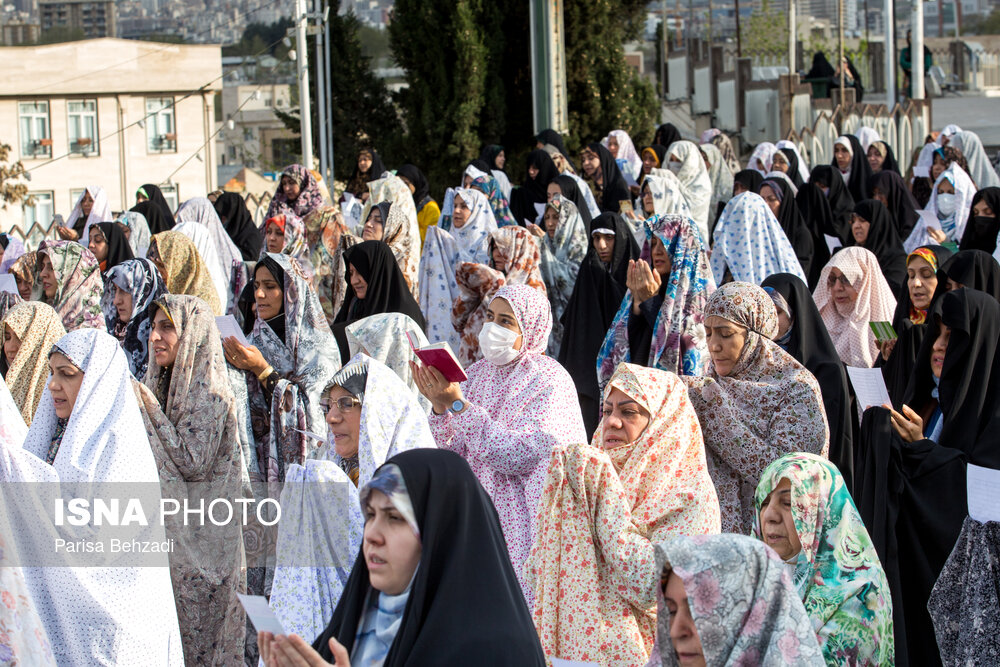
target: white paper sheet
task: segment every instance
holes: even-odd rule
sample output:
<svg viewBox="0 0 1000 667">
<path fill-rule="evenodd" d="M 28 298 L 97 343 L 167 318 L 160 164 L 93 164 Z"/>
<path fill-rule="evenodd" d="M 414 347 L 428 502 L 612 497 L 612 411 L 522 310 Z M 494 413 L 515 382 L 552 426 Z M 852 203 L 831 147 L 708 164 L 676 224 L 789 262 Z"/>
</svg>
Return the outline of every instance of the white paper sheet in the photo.
<svg viewBox="0 0 1000 667">
<path fill-rule="evenodd" d="M 270 632 L 276 635 L 282 635 L 286 634 L 284 629 L 272 610 L 271 610 L 265 597 L 261 596 L 253 596 L 238 594 L 238 597 L 242 604 L 255 629 L 259 632 Z"/>
<path fill-rule="evenodd" d="M 6 272 L 5 274 L 0 274 L 0 292 L 8 292 L 17 295 L 19 294 L 17 287 L 15 276 Z"/>
<path fill-rule="evenodd" d="M 226 315 L 215 317 L 217 327 L 223 340 L 234 335 L 242 345 L 246 346 L 250 345 L 241 329 L 235 319 L 233 315 Z"/>
<path fill-rule="evenodd" d="M 567 660 L 553 657 L 551 660 L 552 667 L 598 667 L 598 663 Z"/>
<path fill-rule="evenodd" d="M 1000 471 L 971 464 L 967 465 L 967 493 L 969 516 L 976 520 L 984 523 L 989 521 L 1000 522 Z"/>
<path fill-rule="evenodd" d="M 319 434 L 308 430 L 298 429 L 293 427 L 292 430 L 300 433 L 314 440 L 316 440 L 322 443 L 326 443 L 326 437 L 322 436 Z"/>
<path fill-rule="evenodd" d="M 862 411 L 873 406 L 891 405 L 891 400 L 888 394 L 881 369 L 877 368 L 861 368 L 848 366 L 847 371 Z"/>
<path fill-rule="evenodd" d="M 824 234 L 825 240 L 828 246 L 829 252 L 832 254 L 838 248 L 842 247 L 842 243 L 839 238 L 830 235 Z"/>
</svg>

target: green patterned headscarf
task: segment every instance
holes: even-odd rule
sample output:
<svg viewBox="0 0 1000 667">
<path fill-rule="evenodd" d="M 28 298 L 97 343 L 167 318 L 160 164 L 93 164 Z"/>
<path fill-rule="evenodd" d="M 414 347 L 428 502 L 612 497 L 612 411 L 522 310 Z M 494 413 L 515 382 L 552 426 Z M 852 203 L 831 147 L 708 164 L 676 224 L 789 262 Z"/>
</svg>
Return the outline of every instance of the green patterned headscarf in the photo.
<svg viewBox="0 0 1000 667">
<path fill-rule="evenodd" d="M 885 574 L 869 535 L 837 468 L 824 458 L 808 453 L 790 453 L 776 460 L 764 470 L 755 495 L 754 535 L 761 540 L 760 510 L 763 503 L 782 479 L 788 479 L 791 485 L 792 516 L 802 547 L 795 566 L 794 583 L 811 618 L 828 665 L 894 665 L 894 641 L 891 597 Z"/>
</svg>

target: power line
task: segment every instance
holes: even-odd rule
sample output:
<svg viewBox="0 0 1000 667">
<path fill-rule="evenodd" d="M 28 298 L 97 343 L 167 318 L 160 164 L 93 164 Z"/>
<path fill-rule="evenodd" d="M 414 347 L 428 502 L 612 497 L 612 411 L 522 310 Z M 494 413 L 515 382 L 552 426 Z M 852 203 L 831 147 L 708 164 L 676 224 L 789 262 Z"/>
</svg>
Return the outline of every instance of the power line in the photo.
<svg viewBox="0 0 1000 667">
<path fill-rule="evenodd" d="M 24 96 L 34 95 L 53 87 L 83 78 L 87 78 L 101 73 L 139 60 L 179 46 L 190 45 L 198 45 L 197 43 L 191 44 L 179 44 L 169 43 L 159 48 L 152 50 L 130 59 L 123 61 L 86 73 L 48 84 L 39 88 L 20 94 Z M 224 27 L 264 9 L 268 9 L 282 3 L 286 0 L 275 0 L 269 4 L 261 6 L 249 12 L 239 19 L 235 18 L 216 27 Z M 212 32 L 215 27 L 194 34 L 196 38 Z M 141 42 L 144 40 L 127 40 Z"/>
<path fill-rule="evenodd" d="M 173 102 L 172 107 L 176 109 L 177 103 L 201 93 L 205 92 L 210 85 L 224 78 L 228 74 L 224 72 L 223 74 L 209 81 L 196 89 L 189 91 Z M 149 118 L 160 112 L 154 111 L 147 114 L 141 118 L 105 136 L 99 138 L 98 141 L 102 143 L 121 134 L 126 130 L 145 122 Z M 52 158 L 24 172 L 30 174 L 37 170 L 70 156 L 73 152 L 68 152 Z M 259 52 L 248 57 L 256 57 L 268 51 L 282 41 L 283 37 L 266 46 Z M 258 89 L 264 85 L 259 83 Z"/>
</svg>

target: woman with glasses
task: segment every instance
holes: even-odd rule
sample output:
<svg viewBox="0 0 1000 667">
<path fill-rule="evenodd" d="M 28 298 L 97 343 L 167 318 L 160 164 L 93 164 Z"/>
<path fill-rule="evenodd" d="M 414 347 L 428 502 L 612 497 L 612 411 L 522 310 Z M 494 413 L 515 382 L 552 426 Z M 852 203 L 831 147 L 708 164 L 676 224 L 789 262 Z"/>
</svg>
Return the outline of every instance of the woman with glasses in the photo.
<svg viewBox="0 0 1000 667">
<path fill-rule="evenodd" d="M 277 564 L 269 602 L 286 631 L 297 634 L 310 642 L 323 631 L 339 600 L 361 541 L 365 523 L 358 491 L 370 483 L 377 468 L 398 453 L 410 449 L 436 447 L 423 410 L 414 395 L 391 369 L 374 359 L 360 353 L 331 378 L 323 391 L 319 405 L 326 418 L 326 443 L 317 458 L 289 466 L 280 500 L 283 511 L 277 542 Z"/>
<path fill-rule="evenodd" d="M 878 344 L 869 322 L 891 322 L 897 301 L 884 277 L 877 258 L 870 250 L 857 246 L 845 248 L 834 254 L 822 271 L 820 281 L 814 293 L 814 299 L 842 361 L 849 366 L 868 368 L 872 367 L 879 352 Z"/>
<path fill-rule="evenodd" d="M 237 368 L 250 372 L 253 377 L 249 378 L 251 414 L 255 441 L 259 443 L 259 469 L 266 472 L 267 481 L 283 481 L 287 466 L 310 457 L 318 443 L 306 433 L 322 433 L 324 416 L 319 406 L 320 395 L 328 380 L 341 366 L 340 354 L 316 293 L 296 261 L 284 254 L 265 253 L 254 270 L 254 297 L 257 309 L 252 331 L 248 335 L 249 346 L 242 345 L 234 336 L 223 341 L 227 360 Z"/>
</svg>

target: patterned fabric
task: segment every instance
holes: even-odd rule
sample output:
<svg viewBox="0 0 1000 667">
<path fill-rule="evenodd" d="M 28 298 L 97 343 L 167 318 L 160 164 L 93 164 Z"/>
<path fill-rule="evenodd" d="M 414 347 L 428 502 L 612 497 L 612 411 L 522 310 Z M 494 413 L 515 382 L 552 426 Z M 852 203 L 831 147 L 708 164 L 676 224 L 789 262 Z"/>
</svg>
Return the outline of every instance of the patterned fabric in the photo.
<svg viewBox="0 0 1000 667">
<path fill-rule="evenodd" d="M 771 549 L 751 538 L 740 535 L 714 535 L 677 538 L 656 546 L 656 572 L 664 577 L 673 571 L 683 580 L 691 615 L 700 639 L 707 667 L 749 666 L 760 667 L 823 667 L 825 663 L 808 616 L 789 579 L 784 564 Z M 670 640 L 670 614 L 660 591 L 657 638 L 663 667 L 678 667 L 680 663 Z"/>
<path fill-rule="evenodd" d="M 778 149 L 772 142 L 762 142 L 755 147 L 746 164 L 746 169 L 755 170 L 763 176 L 772 171 L 772 163 L 774 155 Z"/>
<path fill-rule="evenodd" d="M 280 183 L 270 203 L 265 217 L 268 219 L 284 213 L 289 213 L 303 219 L 310 212 L 324 205 L 324 197 L 314 176 L 306 167 L 300 164 L 294 164 L 285 168 L 281 177 L 288 176 L 299 184 L 300 192 L 293 202 L 287 198 Z"/>
<path fill-rule="evenodd" d="M 194 221 L 177 222 L 172 230 L 189 238 L 193 244 L 210 278 L 215 289 L 217 298 L 225 313 L 228 309 L 233 291 L 230 274 L 224 271 L 214 241 L 206 228 Z"/>
<path fill-rule="evenodd" d="M 734 282 L 720 287 L 710 299 L 704 317 L 719 316 L 747 330 L 744 348 L 729 375 L 720 376 L 711 364 L 705 377 L 683 377 L 701 424 L 711 473 L 719 496 L 724 532 L 748 533 L 753 523 L 755 490 L 764 468 L 783 454 L 800 451 L 828 456 L 829 432 L 819 386 L 812 374 L 771 340 L 777 334 L 777 314 L 772 301 L 764 290 L 748 283 Z"/>
<path fill-rule="evenodd" d="M 418 325 L 408 316 L 398 313 L 386 313 L 366 317 L 347 326 L 346 333 L 352 357 L 360 353 L 369 356 L 390 368 L 410 389 L 426 413 L 430 410 L 430 403 L 418 390 L 414 381 L 409 362 L 416 359 L 411 350 L 407 335 L 412 336 L 415 344 L 418 348 L 428 345 L 428 340 Z"/>
<path fill-rule="evenodd" d="M 193 504 L 200 498 L 235 498 L 244 497 L 245 469 L 240 443 L 238 411 L 214 314 L 202 300 L 188 295 L 163 295 L 154 302 L 166 312 L 178 334 L 177 356 L 171 368 L 162 368 L 149 354 L 149 372 L 144 385 L 134 385 L 164 495 L 184 503 L 190 495 Z M 176 540 L 170 570 L 187 665 L 237 664 L 243 657 L 245 614 L 236 593 L 246 593 L 242 524 L 238 521 L 224 527 L 192 528 L 180 517 L 166 520 L 167 537 Z M 165 384 L 161 406 L 153 392 Z"/>
<path fill-rule="evenodd" d="M 33 285 L 37 279 L 38 269 L 38 255 L 37 251 L 32 251 L 24 254 L 13 263 L 10 268 L 9 273 L 15 276 L 16 280 L 25 282 L 29 285 L 29 289 L 33 289 Z"/>
<path fill-rule="evenodd" d="M 603 146 L 608 147 L 609 139 L 614 136 L 618 144 L 618 149 L 616 157 L 616 161 L 624 174 L 627 169 L 633 179 L 638 179 L 642 172 L 642 161 L 628 133 L 623 130 L 613 130 L 600 142 Z"/>
<path fill-rule="evenodd" d="M 758 284 L 771 275 L 778 273 L 791 273 L 806 282 L 802 267 L 791 244 L 771 210 L 757 193 L 745 192 L 731 199 L 721 214 L 714 232 L 711 265 L 717 282 L 722 283 L 728 270 L 734 280 Z"/>
<path fill-rule="evenodd" d="M 731 171 L 734 175 L 742 169 L 731 141 L 727 135 L 720 133 L 711 138 L 710 142 L 714 145 L 718 147 L 724 159 L 728 165 Z"/>
<path fill-rule="evenodd" d="M 170 230 L 153 235 L 147 255 L 148 258 L 162 264 L 166 274 L 163 278 L 168 292 L 172 294 L 185 294 L 198 297 L 206 302 L 217 316 L 223 314 L 218 292 L 206 266 L 193 242 L 181 232 Z"/>
<path fill-rule="evenodd" d="M 883 275 L 875 255 L 867 249 L 855 246 L 842 249 L 834 254 L 822 271 L 820 279 L 814 293 L 814 299 L 842 361 L 849 366 L 868 368 L 872 367 L 879 353 L 877 342 L 868 322 L 891 321 L 896 307 L 896 301 Z M 849 282 L 857 293 L 857 301 L 845 307 L 837 304 L 828 285 L 828 278 L 833 267 L 838 269 Z"/>
<path fill-rule="evenodd" d="M 992 522 L 982 523 L 968 516 L 964 521 L 961 533 L 932 590 L 928 605 L 943 663 L 949 667 L 1000 664 L 1000 616 L 995 612 L 1000 606 L 1000 523 Z"/>
<path fill-rule="evenodd" d="M 936 227 L 945 232 L 950 242 L 959 244 L 964 233 L 966 225 L 971 214 L 972 201 L 977 191 L 976 186 L 968 175 L 957 162 L 952 162 L 938 177 L 933 185 L 927 205 L 920 213 L 920 217 L 903 245 L 906 252 L 911 252 L 918 247 L 937 243 L 927 232 L 927 227 Z M 953 186 L 955 201 L 955 213 L 943 219 L 938 213 L 937 202 L 939 185 L 946 180 Z"/>
<path fill-rule="evenodd" d="M 149 491 L 159 483 L 156 462 L 145 434 L 142 416 L 132 388 L 132 379 L 124 353 L 115 339 L 100 330 L 86 329 L 69 332 L 55 344 L 84 375 L 54 463 L 47 466 L 43 461 L 59 422 L 49 389 L 44 392 L 22 450 L 0 452 L 0 482 L 48 482 L 62 485 L 114 483 L 143 484 L 145 498 L 160 504 L 160 491 Z M 136 566 L 136 554 L 108 555 L 104 567 L 22 567 L 33 600 L 50 639 L 57 665 L 184 665 L 184 660 L 166 554 L 143 557 L 149 567 Z M 28 516 L 15 515 L 16 503 L 9 504 L 10 521 L 20 553 L 52 554 L 51 533 L 31 528 Z M 155 520 L 148 526 L 136 527 L 125 536 L 140 541 L 165 541 L 165 531 Z"/>
<path fill-rule="evenodd" d="M 976 133 L 969 131 L 961 131 L 954 134 L 949 141 L 949 145 L 959 150 L 965 158 L 969 168 L 969 174 L 979 190 L 989 187 L 1000 187 L 1000 177 L 989 160 L 980 138 Z"/>
<path fill-rule="evenodd" d="M 288 255 L 297 259 L 309 259 L 309 248 L 306 238 L 306 226 L 303 220 L 296 215 L 286 212 L 267 219 L 265 223 L 265 232 L 268 224 L 278 224 L 284 236 L 282 248 L 280 254 Z M 266 242 L 261 247 L 260 257 L 267 253 Z"/>
<path fill-rule="evenodd" d="M 321 393 L 329 379 L 341 366 L 339 349 L 324 315 L 318 297 L 296 263 L 286 255 L 266 253 L 262 262 L 274 261 L 283 271 L 283 310 L 285 326 L 284 340 L 280 339 L 270 327 L 257 316 L 247 340 L 257 348 L 280 377 L 297 388 L 290 396 L 285 396 L 280 382 L 269 400 L 252 379 L 251 384 L 257 388 L 252 392 L 251 403 L 255 419 L 255 428 L 262 449 L 260 453 L 261 469 L 267 471 L 268 482 L 281 481 L 286 465 L 301 462 L 316 445 L 302 433 L 286 428 L 274 429 L 276 421 L 315 433 L 325 433 L 325 417 L 319 405 Z M 300 426 L 297 415 L 301 412 L 306 426 Z M 271 427 L 263 427 L 264 419 L 270 419 Z"/>
<path fill-rule="evenodd" d="M 0 334 L 7 326 L 22 341 L 18 352 L 6 373 L 6 382 L 26 424 L 30 426 L 46 386 L 49 377 L 48 358 L 52 345 L 66 334 L 61 319 L 54 309 L 43 303 L 31 301 L 22 303 L 8 311 L 0 325 Z"/>
<path fill-rule="evenodd" d="M 201 225 L 205 228 L 212 240 L 216 251 L 218 265 L 226 279 L 228 289 L 234 266 L 241 268 L 243 260 L 241 251 L 232 240 L 223 225 L 212 203 L 206 197 L 195 197 L 182 204 L 178 210 L 176 216 L 177 223 L 192 221 Z"/>
<path fill-rule="evenodd" d="M 284 514 L 279 530 L 277 545 L 278 568 L 275 573 L 270 602 L 284 628 L 310 640 L 320 635 L 331 618 L 360 547 L 364 524 L 359 493 L 372 479 L 382 464 L 400 452 L 417 448 L 435 448 L 435 443 L 427 424 L 426 413 L 396 374 L 387 366 L 362 354 L 354 357 L 340 373 L 361 365 L 365 370 L 358 442 L 358 484 L 352 484 L 340 466 L 341 459 L 329 444 L 321 457 L 328 460 L 311 460 L 289 466 L 280 500 L 282 508 L 294 512 L 291 516 Z"/>
<path fill-rule="evenodd" d="M 709 227 L 713 226 L 719 203 L 728 202 L 732 195 L 735 172 L 731 171 L 719 148 L 712 143 L 703 143 L 700 148 L 707 158 L 709 165 L 708 171 L 712 187 L 712 195 L 709 207 Z"/>
<path fill-rule="evenodd" d="M 581 263 L 585 256 L 589 245 L 586 231 L 581 215 L 574 204 L 560 195 L 554 195 L 552 200 L 547 206 L 553 208 L 559 214 L 559 222 L 553 238 L 546 234 L 540 240 L 541 261 L 540 267 L 552 311 L 553 327 L 546 353 L 553 358 L 557 357 L 562 340 L 563 327 L 560 320 L 574 288 Z"/>
<path fill-rule="evenodd" d="M 132 259 L 113 267 L 105 277 L 105 290 L 101 304 L 108 330 L 114 330 L 120 323 L 119 315 L 114 303 L 116 287 L 128 292 L 132 299 L 132 313 L 126 324 L 124 336 L 121 341 L 134 377 L 140 381 L 144 378 L 148 362 L 148 340 L 151 327 L 151 315 L 148 311 L 148 306 L 165 293 L 166 289 L 158 270 L 149 259 Z"/>
<path fill-rule="evenodd" d="M 1 234 L 6 240 L 6 244 L 3 249 L 2 262 L 0 262 L 0 274 L 8 273 L 11 267 L 18 258 L 25 254 L 25 248 L 21 240 L 9 234 Z"/>
<path fill-rule="evenodd" d="M 682 186 L 676 175 L 671 170 L 654 168 L 646 176 L 643 182 L 643 188 L 648 187 L 652 196 L 654 210 L 652 215 L 658 216 L 669 215 L 680 215 L 686 217 L 691 217 L 690 208 L 682 192 Z"/>
<path fill-rule="evenodd" d="M 129 230 L 128 241 L 135 258 L 145 258 L 151 237 L 150 231 L 145 217 L 140 213 L 133 211 L 125 211 L 115 221 L 124 226 Z"/>
<path fill-rule="evenodd" d="M 649 360 L 631 360 L 628 333 L 628 324 L 632 310 L 632 294 L 627 292 L 606 336 L 597 360 L 598 383 L 603 386 L 613 374 L 620 363 L 634 361 L 643 365 L 685 375 L 701 375 L 707 359 L 707 350 L 704 323 L 704 307 L 717 286 L 709 268 L 708 255 L 691 219 L 682 216 L 671 215 L 651 218 L 644 223 L 647 239 L 640 257 L 651 264 L 651 251 L 654 237 L 660 240 L 671 259 L 671 272 L 666 284 L 662 305 L 656 318 Z"/>
<path fill-rule="evenodd" d="M 490 233 L 487 247 L 488 265 L 466 261 L 460 264 L 454 272 L 460 294 L 453 304 L 451 316 L 454 329 L 461 336 L 460 348 L 456 353 L 463 367 L 481 359 L 478 336 L 484 322 L 487 306 L 503 285 L 529 285 L 545 295 L 546 289 L 539 267 L 540 261 L 539 244 L 534 236 L 523 227 L 507 227 Z M 494 246 L 505 260 L 507 266 L 503 272 L 493 269 L 492 252 Z"/>
<path fill-rule="evenodd" d="M 3 291 L 5 292 L 0 292 L 0 319 L 2 319 L 10 310 L 24 301 L 19 294 Z M 2 329 L 0 329 L 0 335 L 2 335 Z"/>
<path fill-rule="evenodd" d="M 522 331 L 523 341 L 518 357 L 500 367 L 485 359 L 465 368 L 469 379 L 460 386 L 468 404 L 461 414 L 429 415 L 430 425 L 438 446 L 454 451 L 465 457 L 497 508 L 513 565 L 530 608 L 532 598 L 531 587 L 525 584 L 523 566 L 533 541 L 535 514 L 544 481 L 551 448 L 558 444 L 568 445 L 587 441 L 572 379 L 562 366 L 544 354 L 551 328 L 551 311 L 543 294 L 527 285 L 506 285 L 495 296 L 509 302 Z"/>
<path fill-rule="evenodd" d="M 488 199 L 490 208 L 493 212 L 497 225 L 501 227 L 516 224 L 510 211 L 507 200 L 504 196 L 496 179 L 491 175 L 488 174 L 475 178 L 470 185 L 470 187 L 481 191 Z"/>
<path fill-rule="evenodd" d="M 60 241 L 44 240 L 37 251 L 39 264 L 43 255 L 47 256 L 51 262 L 56 281 L 55 294 L 51 299 L 45 295 L 41 280 L 36 280 L 33 286 L 32 300 L 48 303 L 58 312 L 67 331 L 83 328 L 92 328 L 107 331 L 100 305 L 103 292 L 103 282 L 98 262 L 91 252 L 75 241 Z"/>
<path fill-rule="evenodd" d="M 372 207 L 383 202 L 391 202 L 388 218 L 383 223 L 383 240 L 391 248 L 399 266 L 414 297 L 418 296 L 418 276 L 421 244 L 415 204 L 408 187 L 400 178 L 391 173 L 382 178 L 368 183 L 370 196 L 362 211 L 361 220 L 366 220 Z"/>
<path fill-rule="evenodd" d="M 668 147 L 668 156 L 675 156 L 681 163 L 677 176 L 682 188 L 681 192 L 686 200 L 691 211 L 691 217 L 695 222 L 703 241 L 709 238 L 709 207 L 713 192 L 712 183 L 709 174 L 697 145 L 689 141 L 678 141 Z"/>
<path fill-rule="evenodd" d="M 332 324 L 343 303 L 348 285 L 346 278 L 346 266 L 343 255 L 344 251 L 362 240 L 348 233 L 340 207 L 325 207 L 312 212 L 305 220 L 307 230 L 316 229 L 318 238 L 312 249 L 311 261 L 314 271 L 314 286 L 328 323 Z"/>
<path fill-rule="evenodd" d="M 557 443 L 553 448 L 539 503 L 537 537 L 526 566 L 528 582 L 533 588 L 535 603 L 532 617 L 546 656 L 605 665 L 645 665 L 653 648 L 656 629 L 655 600 L 655 560 L 653 543 L 633 524 L 632 501 L 606 452 L 592 445 Z"/>
<path fill-rule="evenodd" d="M 764 470 L 755 495 L 754 536 L 763 541 L 760 514 L 762 505 L 782 479 L 788 479 L 791 485 L 791 511 L 796 531 L 802 547 L 797 556 L 793 580 L 812 622 L 828 665 L 891 665 L 895 663 L 892 605 L 887 579 L 871 539 L 840 473 L 833 464 L 813 454 L 791 453 L 775 461 Z"/>
</svg>

